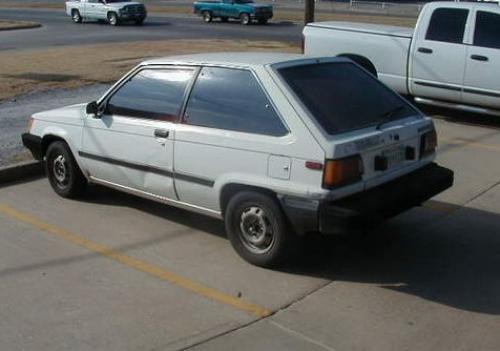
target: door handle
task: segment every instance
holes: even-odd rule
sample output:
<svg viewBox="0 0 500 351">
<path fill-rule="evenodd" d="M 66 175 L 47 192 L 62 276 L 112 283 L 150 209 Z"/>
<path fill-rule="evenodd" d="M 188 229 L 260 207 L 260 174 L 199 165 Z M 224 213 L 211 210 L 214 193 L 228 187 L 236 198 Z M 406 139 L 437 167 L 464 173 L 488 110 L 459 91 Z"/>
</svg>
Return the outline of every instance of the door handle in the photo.
<svg viewBox="0 0 500 351">
<path fill-rule="evenodd" d="M 488 57 L 480 55 L 471 55 L 470 58 L 474 60 L 481 61 L 485 62 L 489 60 Z"/>
<path fill-rule="evenodd" d="M 165 139 L 169 137 L 169 131 L 165 129 L 155 129 L 154 132 L 154 136 L 158 138 L 165 138 Z"/>
<path fill-rule="evenodd" d="M 420 47 L 417 49 L 418 51 L 419 52 L 427 54 L 432 54 L 433 52 L 433 50 L 429 48 L 421 47 Z"/>
</svg>

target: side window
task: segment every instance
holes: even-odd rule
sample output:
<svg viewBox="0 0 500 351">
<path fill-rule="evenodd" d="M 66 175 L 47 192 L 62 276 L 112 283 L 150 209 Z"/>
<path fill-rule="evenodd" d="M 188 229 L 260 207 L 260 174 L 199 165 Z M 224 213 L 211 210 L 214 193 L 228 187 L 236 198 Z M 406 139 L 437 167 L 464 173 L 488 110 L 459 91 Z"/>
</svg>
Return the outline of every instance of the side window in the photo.
<svg viewBox="0 0 500 351">
<path fill-rule="evenodd" d="M 476 46 L 491 48 L 500 48 L 500 15 L 498 14 L 487 12 L 481 11 L 477 12 L 475 27 L 474 40 L 473 44 Z"/>
<path fill-rule="evenodd" d="M 140 71 L 130 79 L 116 91 L 108 101 L 105 113 L 125 116 L 166 121 L 174 121 L 178 119 L 187 85 L 193 76 L 193 71 L 188 69 L 145 69 Z"/>
<path fill-rule="evenodd" d="M 288 133 L 264 92 L 250 71 L 239 69 L 204 67 L 200 73 L 194 86 L 186 110 L 185 123 L 193 125 L 260 134 L 275 136 L 282 136 Z"/>
<path fill-rule="evenodd" d="M 435 10 L 432 15 L 426 35 L 426 40 L 456 43 L 462 43 L 469 10 L 463 9 L 459 9 L 441 8 Z"/>
</svg>

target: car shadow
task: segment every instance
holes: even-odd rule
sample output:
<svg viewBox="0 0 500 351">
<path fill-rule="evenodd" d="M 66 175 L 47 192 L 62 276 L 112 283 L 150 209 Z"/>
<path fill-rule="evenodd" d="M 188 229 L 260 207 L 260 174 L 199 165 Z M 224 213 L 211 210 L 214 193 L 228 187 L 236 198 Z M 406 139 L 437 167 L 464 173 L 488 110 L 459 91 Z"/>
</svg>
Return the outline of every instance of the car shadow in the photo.
<svg viewBox="0 0 500 351">
<path fill-rule="evenodd" d="M 137 25 L 133 22 L 126 22 L 120 23 L 116 26 L 112 26 L 106 21 L 88 21 L 84 22 L 85 25 L 89 25 L 102 26 L 113 28 L 136 28 L 138 29 L 146 27 L 160 27 L 169 26 L 173 25 L 169 22 L 165 22 L 157 21 L 146 20 L 143 24 L 139 25 Z"/>
<path fill-rule="evenodd" d="M 500 214 L 472 208 L 441 203 L 434 207 L 448 210 L 437 215 L 431 210 L 416 208 L 368 232 L 339 237 L 310 235 L 303 241 L 301 256 L 278 270 L 288 273 L 331 280 L 372 284 L 463 310 L 495 315 L 500 314 L 500 221 Z M 93 186 L 82 200 L 87 202 L 129 207 L 220 237 L 226 237 L 223 222 L 211 218 L 98 186 Z"/>
<path fill-rule="evenodd" d="M 421 111 L 430 116 L 438 116 L 443 119 L 450 122 L 465 124 L 470 125 L 482 126 L 490 128 L 500 128 L 500 116 L 494 116 L 475 113 L 449 109 L 441 107 L 437 107 L 417 104 L 417 105 Z"/>
</svg>

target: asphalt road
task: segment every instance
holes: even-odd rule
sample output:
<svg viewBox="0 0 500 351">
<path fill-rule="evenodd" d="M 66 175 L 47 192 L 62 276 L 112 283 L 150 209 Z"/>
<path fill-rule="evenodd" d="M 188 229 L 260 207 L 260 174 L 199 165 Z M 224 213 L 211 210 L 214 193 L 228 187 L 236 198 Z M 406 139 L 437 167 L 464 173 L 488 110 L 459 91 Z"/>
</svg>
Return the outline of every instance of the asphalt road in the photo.
<svg viewBox="0 0 500 351">
<path fill-rule="evenodd" d="M 15 50 L 41 48 L 57 46 L 105 43 L 111 43 L 148 40 L 183 39 L 238 39 L 261 40 L 274 40 L 298 43 L 301 39 L 302 26 L 287 22 L 272 22 L 267 25 L 260 25 L 242 26 L 236 21 L 225 23 L 215 22 L 208 24 L 203 23 L 200 18 L 194 15 L 190 17 L 184 16 L 150 16 L 141 28 L 134 25 L 123 25 L 115 27 L 103 23 L 91 22 L 80 24 L 74 24 L 64 11 L 23 9 L 1 9 L 1 18 L 5 19 L 34 21 L 42 24 L 41 28 L 36 29 L 11 31 L 1 33 L 0 50 Z"/>
</svg>

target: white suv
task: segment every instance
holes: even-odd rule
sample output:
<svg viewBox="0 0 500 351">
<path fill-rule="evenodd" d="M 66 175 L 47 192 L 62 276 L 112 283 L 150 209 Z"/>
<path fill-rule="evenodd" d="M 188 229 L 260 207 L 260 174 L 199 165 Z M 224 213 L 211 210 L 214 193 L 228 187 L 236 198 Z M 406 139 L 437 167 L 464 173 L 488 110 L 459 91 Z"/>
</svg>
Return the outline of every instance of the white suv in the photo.
<svg viewBox="0 0 500 351">
<path fill-rule="evenodd" d="M 272 266 L 282 262 L 297 247 L 298 239 L 308 232 L 337 233 L 387 218 L 419 204 L 451 186 L 453 182 L 453 172 L 433 163 L 437 141 L 433 122 L 359 66 L 347 59 L 306 57 L 301 55 L 275 54 L 224 53 L 182 56 L 144 62 L 123 77 L 98 101 L 35 114 L 31 121 L 30 132 L 23 135 L 23 141 L 37 159 L 44 159 L 50 184 L 59 195 L 70 198 L 81 194 L 88 182 L 100 184 L 224 220 L 229 238 L 236 251 L 246 260 L 259 266 Z"/>
</svg>

